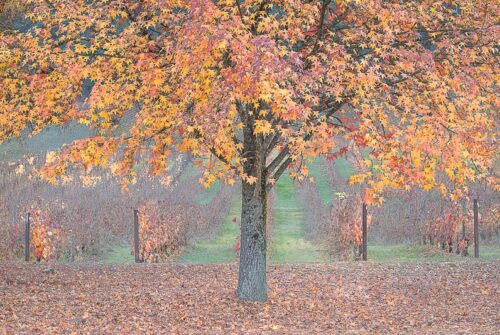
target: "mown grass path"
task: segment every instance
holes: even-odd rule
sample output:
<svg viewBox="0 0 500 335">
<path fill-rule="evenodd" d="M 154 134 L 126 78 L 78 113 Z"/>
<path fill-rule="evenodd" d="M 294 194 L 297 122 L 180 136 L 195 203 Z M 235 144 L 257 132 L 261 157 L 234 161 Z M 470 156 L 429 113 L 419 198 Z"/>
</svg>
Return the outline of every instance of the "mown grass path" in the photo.
<svg viewBox="0 0 500 335">
<path fill-rule="evenodd" d="M 135 263 L 135 259 L 130 245 L 125 243 L 117 245 L 110 248 L 110 250 L 104 253 L 98 263 L 107 264 L 130 264 Z"/>
<path fill-rule="evenodd" d="M 319 251 L 317 246 L 312 243 L 306 236 L 304 226 L 304 218 L 302 206 L 297 200 L 295 187 L 289 176 L 285 174 L 276 185 L 274 211 L 275 215 L 272 229 L 273 233 L 270 248 L 270 263 L 308 263 L 325 262 L 329 261 L 329 257 L 326 253 Z"/>
<path fill-rule="evenodd" d="M 306 236 L 304 226 L 303 208 L 297 200 L 295 187 L 290 177 L 287 175 L 282 177 L 275 187 L 274 214 L 274 220 L 272 230 L 272 239 L 269 243 L 269 262 L 275 264 L 298 263 L 309 263 L 326 262 L 330 260 L 329 256 L 317 248 Z M 239 223 L 241 208 L 241 200 L 236 198 L 227 217 L 226 222 L 220 235 L 214 239 L 197 243 L 186 250 L 177 260 L 182 263 L 199 264 L 229 263 L 237 260 L 236 254 L 233 247 L 236 240 L 239 235 L 239 226 L 233 222 L 235 217 Z"/>
<path fill-rule="evenodd" d="M 318 190 L 322 203 L 325 205 L 331 204 L 333 200 L 334 196 L 334 192 L 332 188 L 325 172 L 325 164 L 324 160 L 316 159 L 308 164 L 309 173 L 314 179 L 314 185 Z"/>
<path fill-rule="evenodd" d="M 241 211 L 241 200 L 237 199 L 234 200 L 221 232 L 215 239 L 200 242 L 187 248 L 186 251 L 177 258 L 178 262 L 190 264 L 206 264 L 229 263 L 236 260 L 236 254 L 233 247 L 236 240 L 240 233 L 238 224 Z M 235 217 L 238 222 L 232 222 Z"/>
</svg>

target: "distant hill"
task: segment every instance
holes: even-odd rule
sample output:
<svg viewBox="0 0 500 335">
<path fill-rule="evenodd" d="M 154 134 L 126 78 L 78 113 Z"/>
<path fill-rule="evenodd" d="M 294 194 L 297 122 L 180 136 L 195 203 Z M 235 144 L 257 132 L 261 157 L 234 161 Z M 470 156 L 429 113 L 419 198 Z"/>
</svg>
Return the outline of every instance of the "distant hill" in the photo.
<svg viewBox="0 0 500 335">
<path fill-rule="evenodd" d="M 17 161 L 26 155 L 43 154 L 49 151 L 56 150 L 66 143 L 70 143 L 74 140 L 92 135 L 92 132 L 85 126 L 74 123 L 63 127 L 49 127 L 45 129 L 38 135 L 30 137 L 26 136 L 13 139 L 0 145 L 0 161 Z"/>
<path fill-rule="evenodd" d="M 36 136 L 32 136 L 24 135 L 19 138 L 15 138 L 0 145 L 0 161 L 17 161 L 26 155 L 43 154 L 47 152 L 59 149 L 62 145 L 70 143 L 77 139 L 91 136 L 95 133 L 85 125 L 73 122 L 68 125 L 62 126 L 49 126 Z M 133 123 L 137 110 L 130 110 L 124 114 L 119 123 L 119 128 L 118 132 L 129 130 Z M 86 96 L 89 92 L 84 92 Z"/>
</svg>

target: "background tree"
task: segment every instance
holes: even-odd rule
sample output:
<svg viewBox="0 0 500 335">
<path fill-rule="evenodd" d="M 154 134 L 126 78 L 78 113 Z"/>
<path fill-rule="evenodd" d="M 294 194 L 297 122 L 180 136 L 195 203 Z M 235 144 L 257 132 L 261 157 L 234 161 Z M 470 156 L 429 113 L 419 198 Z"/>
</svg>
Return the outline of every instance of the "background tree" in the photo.
<svg viewBox="0 0 500 335">
<path fill-rule="evenodd" d="M 364 172 L 352 178 L 352 182 L 367 181 L 366 202 L 380 202 L 385 188 L 419 185 L 426 189 L 437 188 L 454 198 L 462 196 L 468 180 L 486 176 L 496 151 L 495 113 L 498 108 L 498 2 L 493 0 L 469 1 L 348 1 L 178 0 L 106 1 L 28 0 L 26 5 L 33 24 L 29 28 L 3 32 L 0 39 L 0 140 L 20 135 L 27 129 L 34 134 L 48 125 L 58 125 L 76 121 L 95 129 L 96 136 L 75 142 L 61 150 L 59 158 L 42 169 L 41 174 L 53 182 L 72 164 L 79 163 L 89 172 L 91 166 L 114 166 L 113 172 L 124 177 L 124 187 L 134 178 L 133 164 L 147 153 L 153 174 L 165 173 L 172 147 L 192 153 L 204 172 L 201 182 L 208 187 L 218 178 L 232 184 L 238 176 L 242 184 L 241 244 L 238 295 L 243 300 L 266 300 L 266 195 L 273 184 L 287 169 L 293 178 L 301 180 L 307 177 L 306 158 L 319 155 L 334 155 L 339 152 L 335 139 L 340 135 L 364 148 Z"/>
</svg>

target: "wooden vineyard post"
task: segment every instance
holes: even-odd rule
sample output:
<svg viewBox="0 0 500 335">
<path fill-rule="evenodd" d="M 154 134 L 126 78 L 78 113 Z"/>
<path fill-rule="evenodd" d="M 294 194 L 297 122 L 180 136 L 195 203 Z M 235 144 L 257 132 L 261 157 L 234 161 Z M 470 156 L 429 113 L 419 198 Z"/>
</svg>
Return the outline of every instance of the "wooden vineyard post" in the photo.
<svg viewBox="0 0 500 335">
<path fill-rule="evenodd" d="M 27 214 L 25 226 L 25 261 L 28 262 L 29 262 L 30 258 L 30 213 L 28 212 Z"/>
<path fill-rule="evenodd" d="M 474 256 L 475 258 L 479 258 L 479 236 L 478 217 L 478 200 L 474 198 L 473 202 L 474 220 Z"/>
<path fill-rule="evenodd" d="M 464 246 L 461 252 L 461 255 L 465 257 L 468 256 L 468 240 L 466 240 L 466 233 L 465 220 L 462 220 L 462 242 L 464 245 Z"/>
<path fill-rule="evenodd" d="M 134 209 L 134 249 L 135 261 L 136 263 L 140 263 L 139 244 L 139 214 L 137 209 Z"/>
<path fill-rule="evenodd" d="M 363 203 L 362 212 L 362 246 L 363 244 L 362 251 L 362 257 L 363 261 L 367 261 L 367 207 L 365 203 Z"/>
</svg>

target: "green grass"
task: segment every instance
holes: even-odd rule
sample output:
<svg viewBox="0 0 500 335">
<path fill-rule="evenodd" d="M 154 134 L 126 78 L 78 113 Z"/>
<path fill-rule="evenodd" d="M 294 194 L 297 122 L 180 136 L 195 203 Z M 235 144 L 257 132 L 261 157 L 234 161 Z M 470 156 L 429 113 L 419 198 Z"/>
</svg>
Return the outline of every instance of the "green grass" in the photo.
<svg viewBox="0 0 500 335">
<path fill-rule="evenodd" d="M 219 190 L 221 186 L 221 184 L 219 180 L 217 180 L 211 187 L 207 189 L 203 189 L 197 196 L 197 203 L 200 205 L 207 205 L 212 202 L 214 198 Z"/>
<path fill-rule="evenodd" d="M 232 221 L 234 217 L 239 218 L 241 211 L 241 201 L 236 199 L 233 203 L 227 217 L 221 234 L 214 239 L 200 242 L 190 247 L 176 259 L 178 262 L 192 264 L 206 264 L 229 263 L 236 261 L 236 256 L 233 247 L 236 240 L 240 233 L 239 226 Z"/>
<path fill-rule="evenodd" d="M 441 251 L 435 247 L 431 248 L 427 246 L 415 245 L 368 245 L 368 260 L 370 261 L 383 263 L 388 262 L 400 263 L 411 262 L 424 262 L 435 261 L 439 262 L 443 261 L 446 262 L 461 261 L 473 259 L 473 248 L 469 248 L 469 257 L 463 257 L 454 253 L 449 254 Z M 485 260 L 500 260 L 500 247 L 480 247 L 480 259 Z"/>
<path fill-rule="evenodd" d="M 489 260 L 500 260 L 500 245 L 498 246 L 481 246 L 481 244 L 480 243 L 479 253 L 480 259 Z M 470 252 L 473 256 L 473 248 L 474 247 L 470 248 Z"/>
<path fill-rule="evenodd" d="M 329 255 L 318 250 L 317 247 L 308 240 L 305 235 L 303 223 L 304 223 L 303 212 L 295 196 L 295 188 L 292 181 L 288 175 L 284 175 L 279 181 L 276 186 L 276 191 L 274 209 L 275 215 L 272 230 L 272 242 L 270 246 L 270 263 L 308 263 L 325 262 L 329 260 Z"/>
<path fill-rule="evenodd" d="M 276 194 L 274 208 L 275 213 L 272 239 L 270 243 L 269 256 L 270 262 L 275 264 L 288 263 L 306 263 L 325 262 L 329 261 L 329 256 L 321 251 L 305 237 L 303 222 L 303 213 L 295 195 L 295 188 L 289 176 L 284 176 L 276 186 Z M 240 218 L 241 208 L 241 202 L 238 200 L 233 203 L 220 236 L 212 240 L 200 242 L 188 248 L 177 260 L 182 263 L 195 264 L 228 263 L 236 261 L 233 245 L 239 235 L 239 227 L 232 221 L 234 217 Z"/>
<path fill-rule="evenodd" d="M 38 134 L 32 137 L 24 136 L 18 138 L 14 138 L 4 143 L 0 144 L 0 160 L 11 161 L 17 161 L 26 155 L 43 154 L 48 151 L 60 149 L 65 143 L 70 143 L 77 139 L 92 135 L 92 133 L 87 127 L 74 122 L 66 126 L 51 126 L 46 128 Z"/>
<path fill-rule="evenodd" d="M 206 205 L 210 203 L 214 198 L 221 187 L 221 183 L 217 180 L 210 188 L 206 189 L 203 188 L 201 192 L 198 193 L 194 196 L 198 205 Z M 200 176 L 199 170 L 197 170 L 194 164 L 189 164 L 184 171 L 180 177 L 180 184 L 194 178 L 198 180 L 199 174 Z"/>
<path fill-rule="evenodd" d="M 311 176 L 314 177 L 316 187 L 317 187 L 319 194 L 323 204 L 327 205 L 331 204 L 335 196 L 336 191 L 332 186 L 329 181 L 325 172 L 326 164 L 332 164 L 332 162 L 327 161 L 322 158 L 317 158 L 307 165 Z M 355 172 L 352 167 L 348 161 L 341 157 L 336 159 L 335 159 L 333 163 L 335 168 L 339 174 L 342 178 L 347 179 Z"/>
<path fill-rule="evenodd" d="M 127 264 L 135 262 L 134 256 L 131 251 L 130 245 L 122 244 L 124 245 L 117 245 L 111 248 L 111 250 L 103 255 L 99 262 L 103 264 Z"/>
<path fill-rule="evenodd" d="M 341 157 L 336 159 L 335 158 L 334 164 L 336 169 L 342 178 L 347 179 L 354 173 L 354 171 L 352 167 L 348 161 L 345 158 Z"/>
<path fill-rule="evenodd" d="M 334 196 L 333 191 L 329 182 L 326 176 L 325 169 L 325 161 L 322 159 L 314 159 L 309 165 L 308 163 L 308 168 L 311 176 L 315 179 L 315 186 L 317 187 L 320 197 L 322 201 L 325 205 L 331 204 Z"/>
<path fill-rule="evenodd" d="M 188 164 L 184 171 L 180 177 L 179 180 L 181 183 L 184 182 L 188 181 L 189 179 L 196 178 L 199 176 L 199 172 L 194 165 L 195 164 Z"/>
<path fill-rule="evenodd" d="M 445 254 L 438 251 L 429 249 L 422 246 L 414 245 L 368 245 L 368 260 L 376 262 L 409 262 L 427 260 L 443 260 L 446 256 Z"/>
</svg>

